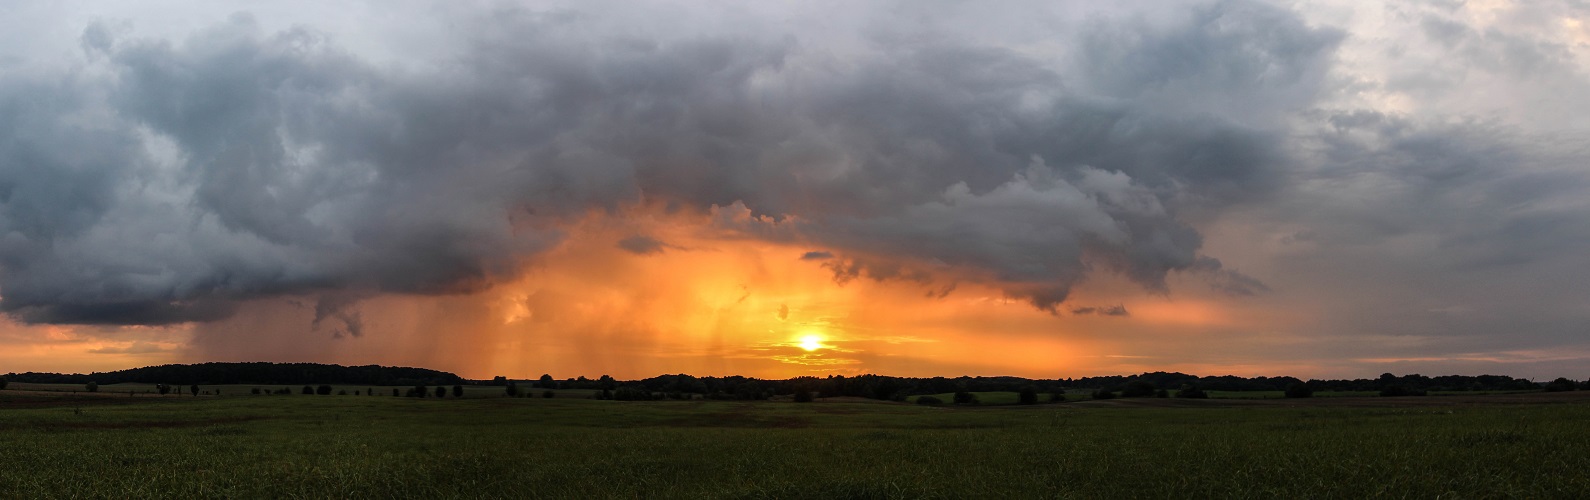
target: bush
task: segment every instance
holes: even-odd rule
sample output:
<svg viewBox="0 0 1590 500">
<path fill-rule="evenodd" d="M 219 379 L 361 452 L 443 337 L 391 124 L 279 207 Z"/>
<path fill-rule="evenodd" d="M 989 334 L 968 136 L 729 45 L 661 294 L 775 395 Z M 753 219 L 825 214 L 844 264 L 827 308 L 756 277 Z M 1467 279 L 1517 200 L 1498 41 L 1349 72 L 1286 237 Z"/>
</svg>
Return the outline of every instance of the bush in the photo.
<svg viewBox="0 0 1590 500">
<path fill-rule="evenodd" d="M 803 390 L 799 390 L 794 393 L 794 401 L 803 403 L 806 402 L 812 402 L 814 398 L 813 397 L 810 391 Z"/>
<path fill-rule="evenodd" d="M 261 390 L 260 388 L 256 387 L 251 389 L 251 394 L 254 395 L 260 395 L 262 391 Z"/>
<path fill-rule="evenodd" d="M 622 386 L 612 393 L 613 400 L 626 401 L 644 401 L 654 399 L 650 391 L 643 388 L 632 386 Z"/>
<path fill-rule="evenodd" d="M 1113 399 L 1117 396 L 1113 391 L 1105 390 L 1095 390 L 1091 395 L 1092 398 L 1096 400 L 1104 400 Z"/>
<path fill-rule="evenodd" d="M 301 391 L 301 394 L 306 395 L 314 395 L 314 388 L 308 385 L 304 385 Z"/>
<path fill-rule="evenodd" d="M 518 387 L 514 381 L 507 381 L 505 389 L 505 394 L 510 397 L 516 397 L 519 393 Z"/>
<path fill-rule="evenodd" d="M 1314 389 L 1305 383 L 1294 383 L 1287 387 L 1284 394 L 1286 398 L 1308 398 L 1313 396 Z"/>
<path fill-rule="evenodd" d="M 452 390 L 454 398 L 461 398 L 464 393 L 464 388 L 460 385 L 455 385 Z"/>
<path fill-rule="evenodd" d="M 331 395 L 333 390 L 332 386 L 328 385 L 320 385 L 316 390 L 316 394 L 321 395 Z"/>
<path fill-rule="evenodd" d="M 190 386 L 190 393 L 192 396 L 196 396 L 199 394 L 200 390 L 199 386 L 196 384 Z"/>
<path fill-rule="evenodd" d="M 97 382 L 91 381 L 84 385 L 87 392 L 97 392 L 98 388 Z"/>
<path fill-rule="evenodd" d="M 555 392 L 551 390 L 547 390 L 542 392 L 542 398 L 550 399 L 555 397 Z"/>
<path fill-rule="evenodd" d="M 394 387 L 391 391 L 393 397 L 399 397 L 400 395 L 400 390 Z"/>
<path fill-rule="evenodd" d="M 936 406 L 942 405 L 943 401 L 934 396 L 925 395 L 917 398 L 915 402 L 919 405 Z"/>
<path fill-rule="evenodd" d="M 1065 395 L 1065 391 L 1062 389 L 1057 389 L 1049 394 L 1049 402 L 1054 403 L 1063 402 L 1066 400 Z"/>
<path fill-rule="evenodd" d="M 1157 389 L 1154 394 L 1154 397 L 1159 398 L 1168 398 L 1170 393 L 1165 389 Z"/>
<path fill-rule="evenodd" d="M 434 393 L 437 398 L 445 398 L 448 391 L 446 387 L 442 386 L 436 386 Z"/>
<path fill-rule="evenodd" d="M 157 384 L 156 387 L 157 392 L 161 395 L 165 395 L 169 393 L 171 389 L 170 385 L 164 384 Z"/>
<path fill-rule="evenodd" d="M 1546 384 L 1543 389 L 1546 392 L 1563 392 L 1576 390 L 1575 383 L 1566 378 L 1558 378 Z"/>
<path fill-rule="evenodd" d="M 958 391 L 953 395 L 954 404 L 959 405 L 974 405 L 978 404 L 978 400 L 975 394 L 967 391 Z"/>
<path fill-rule="evenodd" d="M 0 390 L 2 390 L 6 388 L 8 384 L 8 382 L 4 377 L 0 377 Z"/>
<path fill-rule="evenodd" d="M 1038 400 L 1038 393 L 1036 387 L 1029 385 L 1021 388 L 1018 395 L 1018 404 L 1027 405 L 1037 404 Z"/>
<path fill-rule="evenodd" d="M 1208 399 L 1208 394 L 1195 386 L 1189 385 L 1184 385 L 1176 394 L 1176 398 L 1204 399 Z"/>
<path fill-rule="evenodd" d="M 348 395 L 347 391 L 345 389 L 337 391 L 337 395 L 344 396 Z"/>
</svg>

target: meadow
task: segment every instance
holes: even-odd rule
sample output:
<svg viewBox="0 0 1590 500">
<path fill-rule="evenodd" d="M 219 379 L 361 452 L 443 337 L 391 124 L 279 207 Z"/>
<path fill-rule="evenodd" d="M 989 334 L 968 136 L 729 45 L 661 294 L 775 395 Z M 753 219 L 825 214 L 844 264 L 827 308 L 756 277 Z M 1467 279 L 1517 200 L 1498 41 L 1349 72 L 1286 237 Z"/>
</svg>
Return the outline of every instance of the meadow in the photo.
<svg viewBox="0 0 1590 500">
<path fill-rule="evenodd" d="M 0 493 L 21 498 L 266 497 L 615 498 L 871 498 L 1460 497 L 1586 498 L 1590 490 L 1590 400 L 1584 392 L 1547 395 L 1534 399 L 1414 398 L 1419 404 L 1400 404 L 1401 398 L 1320 398 L 1321 404 L 1230 400 L 1113 400 L 1018 406 L 959 408 L 845 400 L 795 402 L 680 401 L 624 402 L 575 398 L 504 398 L 478 392 L 461 399 L 335 396 L 254 396 L 243 386 L 222 389 L 221 396 L 135 397 L 24 391 L 0 390 Z"/>
</svg>

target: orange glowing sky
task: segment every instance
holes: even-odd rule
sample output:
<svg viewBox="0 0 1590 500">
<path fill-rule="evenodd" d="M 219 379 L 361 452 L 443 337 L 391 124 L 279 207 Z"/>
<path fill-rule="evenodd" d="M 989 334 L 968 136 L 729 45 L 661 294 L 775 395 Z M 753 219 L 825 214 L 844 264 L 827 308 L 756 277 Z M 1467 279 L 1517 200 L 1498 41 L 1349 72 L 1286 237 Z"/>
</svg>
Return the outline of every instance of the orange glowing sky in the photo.
<svg viewBox="0 0 1590 500">
<path fill-rule="evenodd" d="M 413 365 L 454 371 L 468 377 L 559 375 L 643 377 L 664 373 L 729 374 L 778 378 L 806 375 L 881 373 L 917 376 L 969 373 L 1046 377 L 1115 371 L 1131 365 L 1172 369 L 1189 365 L 1156 359 L 1131 347 L 1133 340 L 1119 337 L 1128 319 L 1103 316 L 1055 316 L 979 283 L 961 281 L 945 296 L 932 295 L 944 285 L 860 278 L 838 283 L 832 271 L 800 256 L 817 248 L 740 239 L 714 239 L 700 217 L 625 214 L 620 217 L 595 214 L 568 228 L 568 237 L 559 247 L 526 264 L 521 276 L 473 294 L 435 296 L 380 295 L 363 299 L 356 307 L 365 335 L 338 335 L 334 319 L 313 330 L 314 308 L 289 299 L 256 301 L 223 323 L 130 328 L 6 325 L 12 347 L 0 355 L 0 361 L 14 370 L 100 370 L 169 362 L 268 360 Z M 1191 298 L 1133 296 L 1132 322 L 1205 330 L 1232 322 L 1220 305 Z M 671 245 L 648 255 L 622 250 L 615 242 L 635 233 L 650 234 Z M 1072 303 L 1116 304 L 1105 285 L 1076 290 Z M 1284 368 L 1261 364 L 1243 370 L 1256 373 Z"/>
<path fill-rule="evenodd" d="M 1301 359 L 1265 360 L 1277 347 L 1307 349 L 1308 340 L 1279 331 L 1255 332 L 1254 325 L 1286 323 L 1244 303 L 1182 292 L 1160 295 L 1145 294 L 1134 286 L 1105 276 L 1076 289 L 1069 304 L 1131 305 L 1129 316 L 1050 314 L 978 282 L 963 280 L 941 297 L 942 285 L 860 278 L 840 283 L 822 263 L 799 258 L 814 247 L 722 238 L 699 217 L 634 211 L 618 215 L 594 214 L 569 227 L 565 242 L 525 265 L 519 277 L 474 293 L 435 296 L 381 295 L 366 297 L 353 306 L 365 334 L 352 337 L 333 317 L 314 329 L 314 307 L 301 299 L 256 300 L 225 322 L 154 327 L 27 326 L 8 321 L 5 332 L 9 348 L 0 353 L 0 363 L 14 371 L 90 371 L 179 362 L 259 360 L 421 366 L 452 371 L 469 378 L 558 376 L 640 378 L 666 373 L 782 378 L 809 375 L 882 373 L 906 376 L 1013 375 L 1038 378 L 1159 370 L 1250 375 L 1285 373 L 1334 373 L 1332 367 Z M 652 234 L 670 245 L 654 253 L 638 254 L 621 249 L 615 242 L 635 233 Z"/>
</svg>

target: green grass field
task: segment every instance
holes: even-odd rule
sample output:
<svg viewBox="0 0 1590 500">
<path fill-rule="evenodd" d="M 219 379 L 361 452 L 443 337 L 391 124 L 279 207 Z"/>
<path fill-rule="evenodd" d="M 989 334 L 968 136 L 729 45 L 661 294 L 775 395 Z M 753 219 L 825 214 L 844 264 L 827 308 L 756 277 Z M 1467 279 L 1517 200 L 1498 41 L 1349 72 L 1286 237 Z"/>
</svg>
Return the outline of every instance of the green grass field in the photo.
<svg viewBox="0 0 1590 500">
<path fill-rule="evenodd" d="M 820 401 L 815 403 L 690 401 L 622 402 L 572 398 L 412 398 L 329 396 L 115 397 L 3 391 L 0 405 L 0 496 L 24 498 L 538 497 L 559 498 L 666 497 L 700 498 L 1237 497 L 1457 497 L 1590 498 L 1590 397 L 1527 404 L 1481 404 L 1424 406 L 1219 407 L 1184 401 L 1170 407 L 1132 407 L 1104 401 L 1021 407 L 933 408 L 907 404 Z"/>
</svg>

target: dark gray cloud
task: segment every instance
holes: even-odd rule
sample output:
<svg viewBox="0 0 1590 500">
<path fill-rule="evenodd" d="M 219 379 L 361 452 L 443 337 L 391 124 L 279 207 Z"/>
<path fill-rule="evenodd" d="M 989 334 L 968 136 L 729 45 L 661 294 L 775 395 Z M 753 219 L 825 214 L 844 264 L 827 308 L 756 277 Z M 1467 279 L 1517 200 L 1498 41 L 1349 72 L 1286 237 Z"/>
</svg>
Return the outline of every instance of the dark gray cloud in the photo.
<svg viewBox="0 0 1590 500">
<path fill-rule="evenodd" d="M 377 65 L 342 49 L 333 36 L 312 26 L 270 32 L 245 13 L 178 40 L 137 36 L 137 30 L 90 24 L 79 38 L 85 67 L 99 78 L 47 72 L 7 77 L 0 85 L 6 125 L 0 131 L 0 188 L 7 239 L 0 243 L 0 308 L 33 322 L 153 324 L 223 318 L 235 302 L 263 296 L 368 293 L 450 293 L 476 290 L 515 274 L 524 259 L 560 241 L 554 223 L 597 210 L 662 199 L 692 210 L 742 206 L 752 216 L 799 217 L 785 232 L 855 256 L 831 264 L 838 282 L 858 276 L 932 281 L 914 262 L 948 266 L 1052 311 L 1094 266 L 1119 273 L 1153 291 L 1164 291 L 1166 273 L 1187 270 L 1219 272 L 1217 260 L 1200 260 L 1201 235 L 1176 215 L 1183 205 L 1218 206 L 1271 190 L 1282 155 L 1263 118 L 1168 104 L 1184 93 L 1303 105 L 1315 85 L 1308 76 L 1329 52 L 1335 35 L 1305 27 L 1286 11 L 1245 1 L 1206 6 L 1169 24 L 1103 23 L 1081 35 L 1083 63 L 1069 69 L 996 45 L 922 37 L 891 25 L 848 54 L 825 51 L 822 39 L 801 34 L 700 36 L 587 35 L 608 25 L 590 13 L 505 10 L 477 18 L 468 38 L 448 60 L 405 68 Z M 347 334 L 358 335 L 361 323 L 340 298 L 326 298 L 317 307 L 317 323 L 335 318 Z M 641 255 L 661 251 L 666 244 L 640 235 L 618 245 Z M 750 237 L 782 237 L 754 227 L 741 228 Z M 1224 29 L 1208 34 L 1204 25 L 1217 18 Z"/>
<path fill-rule="evenodd" d="M 1096 315 L 1116 317 L 1129 317 L 1130 313 L 1125 306 L 1120 304 L 1112 306 L 1084 306 L 1074 307 L 1070 309 L 1071 313 L 1077 315 Z"/>
<path fill-rule="evenodd" d="M 834 258 L 834 254 L 827 251 L 809 251 L 802 254 L 799 260 L 818 261 L 826 260 Z"/>
<path fill-rule="evenodd" d="M 618 247 L 629 252 L 640 255 L 647 255 L 660 253 L 671 246 L 663 242 L 648 236 L 640 235 L 634 235 L 620 240 L 617 244 Z"/>
</svg>

